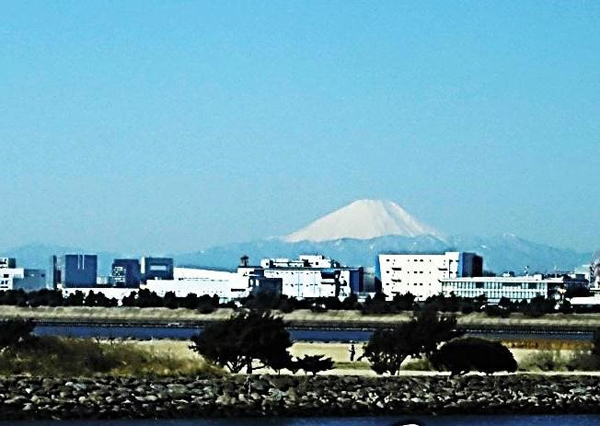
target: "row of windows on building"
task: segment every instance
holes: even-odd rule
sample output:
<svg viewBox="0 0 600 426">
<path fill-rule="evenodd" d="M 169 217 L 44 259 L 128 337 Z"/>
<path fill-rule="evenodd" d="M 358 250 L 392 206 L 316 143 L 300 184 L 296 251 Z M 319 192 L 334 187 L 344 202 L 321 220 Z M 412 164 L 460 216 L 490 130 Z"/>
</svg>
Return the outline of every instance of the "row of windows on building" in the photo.
<svg viewBox="0 0 600 426">
<path fill-rule="evenodd" d="M 415 262 L 424 262 L 424 259 L 415 259 L 413 260 L 412 261 Z M 411 260 L 409 257 L 408 259 L 405 260 L 408 262 L 410 262 Z M 388 258 L 388 259 L 385 260 L 388 262 L 389 262 L 392 260 Z M 430 262 L 432 262 L 432 260 L 430 259 L 427 260 Z M 443 262 L 445 263 L 445 259 Z"/>
<path fill-rule="evenodd" d="M 458 290 L 463 289 L 467 290 L 470 289 L 479 289 L 502 290 L 518 289 L 533 290 L 542 290 L 546 288 L 546 283 L 504 283 L 492 282 L 488 283 L 478 282 L 452 282 L 448 284 L 452 286 Z"/>
<path fill-rule="evenodd" d="M 410 284 L 411 283 L 405 285 L 421 286 L 425 285 L 425 284 L 423 283 L 414 283 Z M 385 283 L 385 286 L 389 286 L 393 284 L 390 283 Z M 394 280 L 394 281 L 399 283 L 402 280 Z M 427 285 L 429 286 L 433 285 L 430 283 L 426 283 L 426 286 Z"/>
<path fill-rule="evenodd" d="M 277 271 L 273 273 L 276 275 L 285 274 L 292 275 L 296 275 L 301 273 L 300 272 L 294 271 L 283 271 L 281 272 Z M 321 273 L 320 269 L 319 271 L 309 271 L 303 273 L 306 275 L 316 275 Z"/>
<path fill-rule="evenodd" d="M 178 280 L 176 281 L 201 281 L 204 283 L 208 282 L 209 283 L 229 283 L 229 281 L 228 280 L 220 279 L 214 279 L 202 277 L 180 277 L 176 279 Z"/>
<path fill-rule="evenodd" d="M 329 285 L 333 285 L 333 283 L 319 282 L 315 282 L 311 283 L 297 283 L 299 284 L 288 283 L 284 284 L 284 286 L 288 287 L 292 287 L 299 286 L 297 287 L 308 286 L 314 286 Z"/>
<path fill-rule="evenodd" d="M 531 299 L 537 296 L 545 296 L 544 292 L 536 291 L 510 291 L 488 290 L 480 291 L 482 290 L 451 290 L 446 293 L 454 293 L 454 295 L 458 297 L 473 298 L 484 295 L 490 299 L 499 299 L 503 297 L 515 300 Z"/>
</svg>

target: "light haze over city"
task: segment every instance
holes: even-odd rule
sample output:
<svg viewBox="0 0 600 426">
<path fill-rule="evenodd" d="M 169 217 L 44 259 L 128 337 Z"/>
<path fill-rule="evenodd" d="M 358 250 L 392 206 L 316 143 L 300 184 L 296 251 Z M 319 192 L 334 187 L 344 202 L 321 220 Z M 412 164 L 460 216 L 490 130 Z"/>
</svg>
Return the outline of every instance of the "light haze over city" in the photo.
<svg viewBox="0 0 600 426">
<path fill-rule="evenodd" d="M 592 251 L 600 248 L 600 154 L 600 2 L 335 2 L 97 2 L 12 2 L 0 4 L 0 178 L 2 199 L 0 245 L 5 247 L 42 243 L 106 250 L 173 252 L 199 249 L 224 243 L 286 235 L 359 198 L 392 200 L 423 222 L 446 234 L 488 235 L 506 232 L 546 244 Z"/>
</svg>

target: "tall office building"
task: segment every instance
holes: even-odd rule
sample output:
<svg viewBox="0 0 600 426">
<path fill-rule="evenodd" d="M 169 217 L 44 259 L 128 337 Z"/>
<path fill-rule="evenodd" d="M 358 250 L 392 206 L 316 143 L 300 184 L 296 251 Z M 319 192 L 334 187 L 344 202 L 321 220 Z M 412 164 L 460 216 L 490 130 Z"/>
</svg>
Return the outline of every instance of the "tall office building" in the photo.
<svg viewBox="0 0 600 426">
<path fill-rule="evenodd" d="M 114 259 L 112 266 L 112 275 L 113 281 L 116 287 L 139 287 L 141 280 L 141 269 L 139 260 L 135 259 Z"/>
<path fill-rule="evenodd" d="M 64 287 L 92 287 L 96 286 L 97 278 L 97 255 L 72 254 L 68 254 L 60 257 L 52 256 L 52 281 L 55 288 L 59 283 Z"/>
<path fill-rule="evenodd" d="M 391 300 L 394 296 L 409 293 L 413 294 L 419 301 L 442 293 L 442 280 L 456 278 L 481 276 L 483 271 L 483 258 L 474 253 L 462 252 L 446 252 L 438 254 L 379 254 L 379 268 L 381 276 L 382 290 L 387 299 Z"/>
<path fill-rule="evenodd" d="M 13 258 L 0 258 L 0 290 L 17 290 L 21 289 L 25 291 L 34 291 L 47 288 L 46 285 L 46 270 L 30 269 L 17 267 L 16 260 Z"/>
<path fill-rule="evenodd" d="M 154 280 L 173 280 L 174 274 L 173 258 L 142 257 L 141 262 L 141 272 L 143 281 Z"/>
</svg>

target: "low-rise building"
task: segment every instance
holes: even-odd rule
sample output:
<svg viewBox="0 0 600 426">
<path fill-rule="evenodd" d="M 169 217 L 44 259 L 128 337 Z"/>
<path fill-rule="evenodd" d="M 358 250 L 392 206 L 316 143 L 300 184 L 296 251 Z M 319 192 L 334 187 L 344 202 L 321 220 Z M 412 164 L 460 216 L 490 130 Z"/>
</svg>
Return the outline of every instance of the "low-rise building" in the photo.
<svg viewBox="0 0 600 426">
<path fill-rule="evenodd" d="M 301 299 L 327 297 L 335 297 L 344 299 L 354 293 L 363 292 L 363 268 L 350 268 L 341 265 L 337 262 L 322 255 L 303 255 L 296 259 L 262 259 L 260 267 L 245 267 L 254 271 L 262 269 L 264 277 L 274 279 L 282 279 L 282 294 L 291 297 Z"/>
<path fill-rule="evenodd" d="M 199 296 L 207 295 L 212 296 L 217 295 L 221 301 L 228 301 L 248 296 L 251 290 L 248 278 L 234 272 L 194 268 L 183 268 L 175 267 L 173 273 L 173 279 L 160 279 L 148 280 L 140 288 L 147 289 L 156 293 L 160 296 L 164 296 L 168 292 L 174 292 L 177 297 L 184 297 L 190 294 L 195 294 Z"/>
<path fill-rule="evenodd" d="M 16 268 L 16 260 L 15 258 L 1 257 L 0 258 L 0 269 Z"/>
<path fill-rule="evenodd" d="M 120 302 L 124 298 L 129 296 L 133 293 L 138 291 L 138 288 L 129 288 L 107 287 L 63 287 L 59 286 L 59 290 L 60 289 L 64 298 L 66 298 L 73 294 L 80 292 L 85 296 L 86 296 L 92 292 L 96 294 L 102 294 L 109 299 L 115 299 Z"/>
<path fill-rule="evenodd" d="M 49 288 L 47 287 L 46 270 L 22 268 L 18 267 L 15 258 L 0 258 L 0 290 L 17 290 L 21 289 L 25 291 L 34 291 Z"/>
<path fill-rule="evenodd" d="M 257 295 L 261 293 L 268 293 L 277 295 L 281 295 L 283 286 L 281 278 L 277 278 L 265 277 L 264 270 L 262 267 L 252 266 L 248 265 L 248 256 L 243 256 L 241 259 L 241 263 L 237 269 L 237 273 L 244 281 L 247 280 L 250 294 L 253 295 Z"/>
<path fill-rule="evenodd" d="M 489 303 L 498 303 L 503 297 L 515 302 L 525 301 L 530 302 L 534 297 L 555 298 L 560 298 L 561 294 L 569 288 L 586 286 L 586 280 L 582 278 L 563 276 L 545 276 L 541 274 L 527 276 L 514 276 L 506 275 L 499 277 L 470 277 L 441 279 L 443 295 L 447 297 L 453 295 L 466 298 L 474 298 L 485 295 Z"/>
<path fill-rule="evenodd" d="M 483 275 L 483 258 L 473 253 L 463 252 L 447 252 L 434 254 L 380 254 L 378 258 L 381 278 L 381 290 L 389 301 L 397 295 L 409 293 L 413 294 L 417 300 L 423 300 L 442 293 L 442 280 L 452 278 L 479 276 Z"/>
</svg>

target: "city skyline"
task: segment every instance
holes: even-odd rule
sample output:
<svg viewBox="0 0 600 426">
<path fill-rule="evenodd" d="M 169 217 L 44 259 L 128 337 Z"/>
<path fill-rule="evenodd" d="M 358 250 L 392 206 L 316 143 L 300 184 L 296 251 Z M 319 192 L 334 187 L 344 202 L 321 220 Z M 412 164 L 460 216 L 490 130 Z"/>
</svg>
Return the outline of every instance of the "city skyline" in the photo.
<svg viewBox="0 0 600 426">
<path fill-rule="evenodd" d="M 364 198 L 392 200 L 423 222 L 447 234 L 491 235 L 509 233 L 540 243 L 592 252 L 600 249 L 600 229 L 594 225 L 600 207 L 597 156 L 600 103 L 600 4 L 594 2 L 494 3 L 381 2 L 373 4 L 337 2 L 291 2 L 283 4 L 132 2 L 124 4 L 61 2 L 3 4 L 5 19 L 0 28 L 0 112 L 1 183 L 3 196 L 1 246 L 9 248 L 38 242 L 96 250 L 169 253 L 191 251 L 217 245 L 286 235 L 355 200 Z"/>
</svg>

